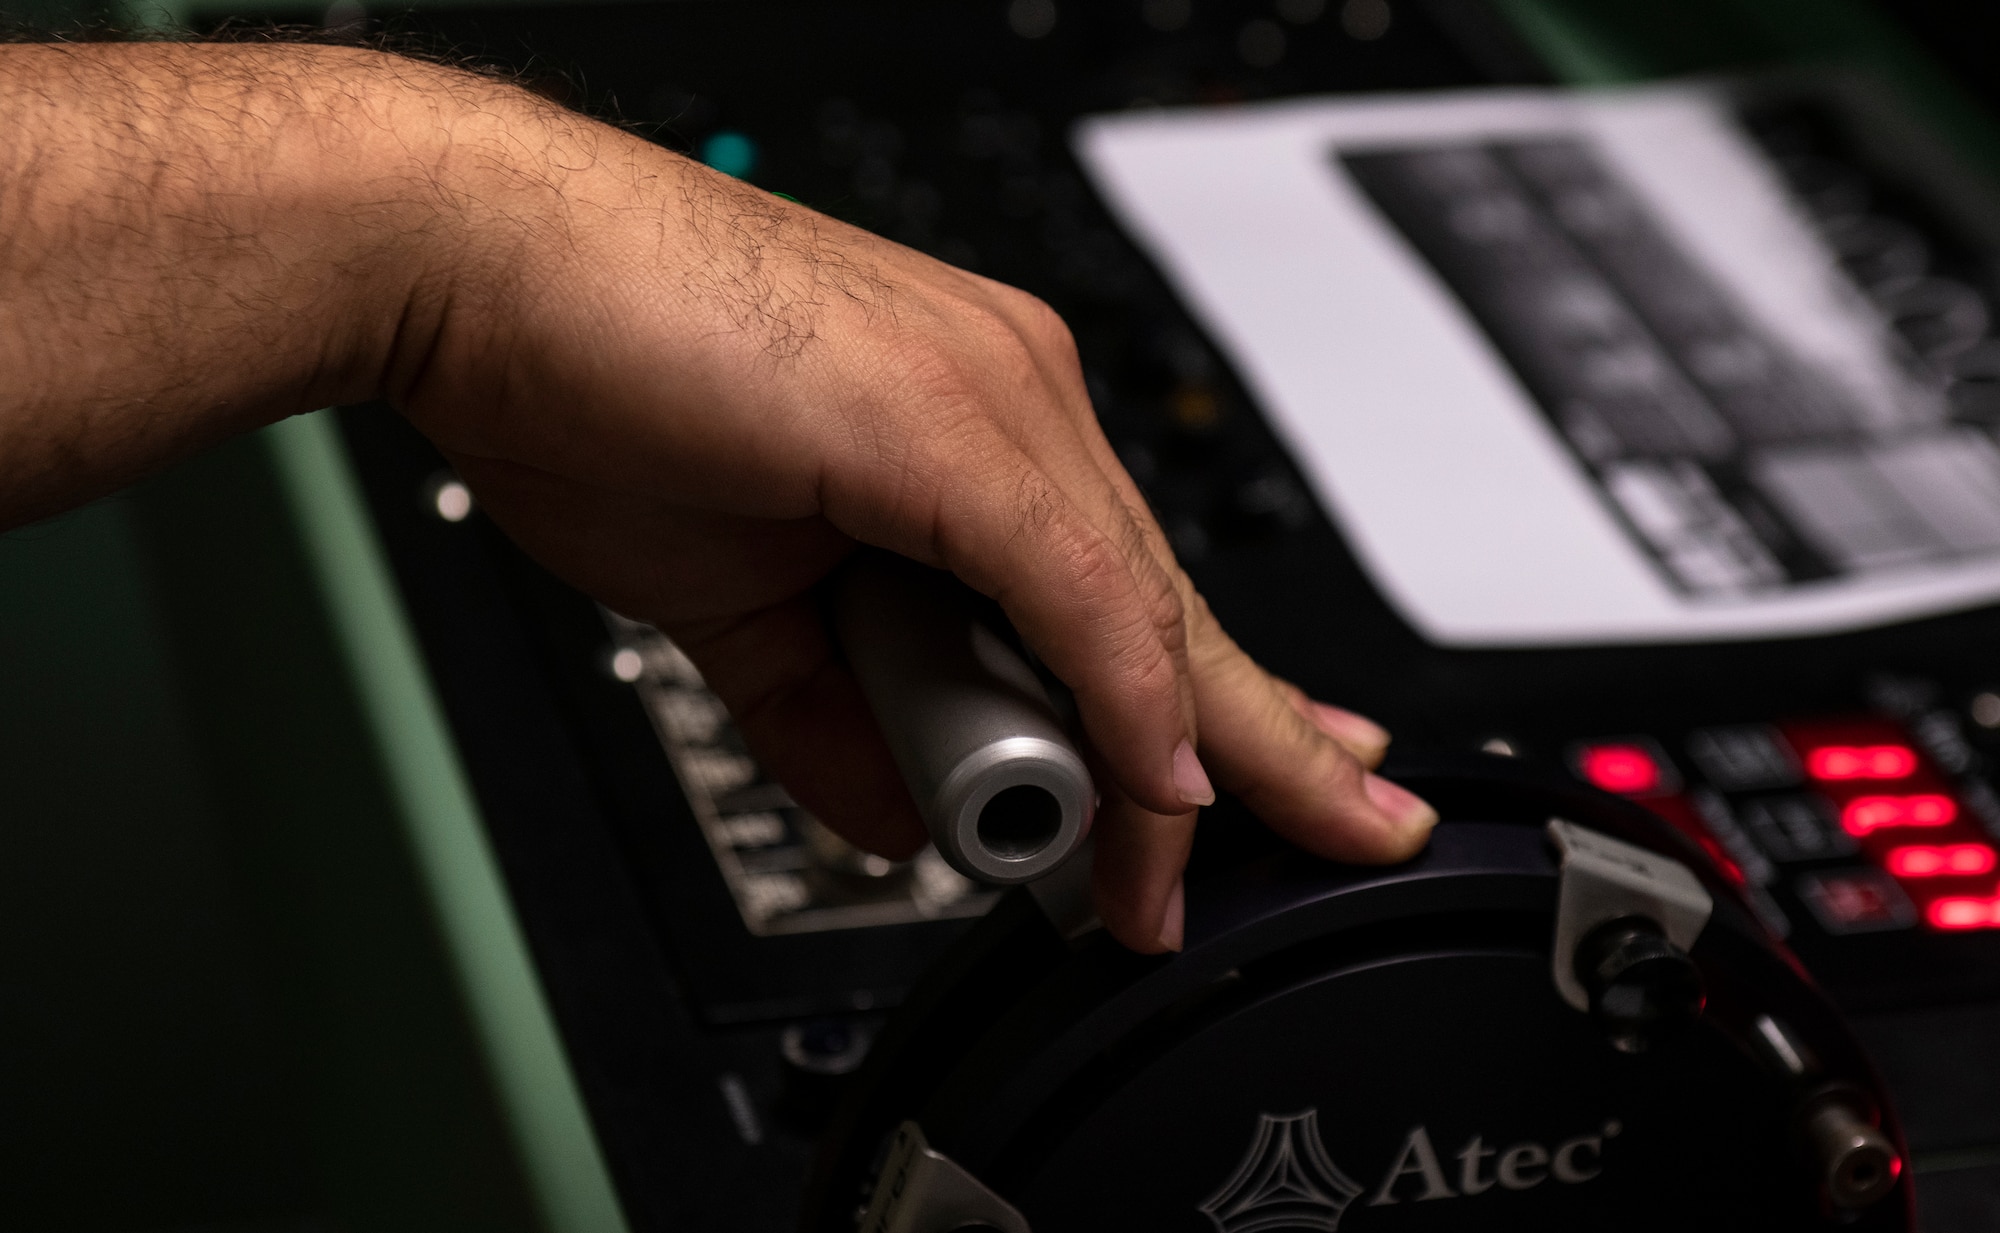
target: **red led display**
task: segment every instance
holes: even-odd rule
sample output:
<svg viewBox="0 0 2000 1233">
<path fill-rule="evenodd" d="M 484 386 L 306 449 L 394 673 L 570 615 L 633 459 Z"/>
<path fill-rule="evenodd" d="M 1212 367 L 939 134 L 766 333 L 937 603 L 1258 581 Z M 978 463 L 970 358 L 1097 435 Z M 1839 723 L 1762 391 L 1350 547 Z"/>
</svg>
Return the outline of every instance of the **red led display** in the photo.
<svg viewBox="0 0 2000 1233">
<path fill-rule="evenodd" d="M 1958 811 L 1955 801 L 1947 795 L 1936 793 L 1905 795 L 1873 795 L 1857 797 L 1845 804 L 1841 816 L 1842 827 L 1851 835 L 1861 837 L 1886 828 L 1947 826 L 1956 819 Z"/>
<path fill-rule="evenodd" d="M 1914 751 L 1907 746 L 1891 744 L 1873 745 L 1828 745 L 1808 750 L 1806 757 L 1808 773 L 1815 779 L 1823 781 L 1862 780 L 1889 780 L 1907 778 L 1917 771 L 1918 760 Z"/>
<path fill-rule="evenodd" d="M 1885 864 L 1889 872 L 1899 877 L 1924 878 L 1947 876 L 1971 876 L 1991 873 L 1999 863 L 1993 848 L 1983 843 L 1964 843 L 1941 845 L 1912 845 L 1891 849 L 1886 855 Z"/>
<path fill-rule="evenodd" d="M 1584 779 L 1602 790 L 1625 795 L 1645 795 L 1657 792 L 1662 788 L 1664 778 L 1659 763 L 1648 750 L 1638 745 L 1622 744 L 1603 744 L 1583 747 L 1576 755 L 1577 769 Z"/>
<path fill-rule="evenodd" d="M 1953 896 L 1936 899 L 1926 908 L 1926 917 L 1931 925 L 1941 930 L 1962 931 L 2000 927 L 2000 896 L 1985 897 Z"/>
<path fill-rule="evenodd" d="M 1883 873 L 1870 869 L 1849 869 L 1807 873 L 1796 882 L 1799 893 L 1824 927 L 1837 934 L 1900 928 L 1915 923 L 1915 907 L 1898 882 Z"/>
<path fill-rule="evenodd" d="M 1958 799 L 1953 778 L 1925 756 L 1901 724 L 1882 716 L 1852 714 L 1789 720 L 1758 730 L 1764 743 L 1751 749 L 1741 738 L 1730 746 L 1712 732 L 1691 745 L 1690 756 L 1715 788 L 1726 794 L 1747 839 L 1779 864 L 1851 854 L 1858 862 L 1795 874 L 1795 889 L 1826 930 L 1838 934 L 1923 926 L 1942 932 L 2000 931 L 2000 889 L 1991 880 L 2000 870 L 2000 834 L 1986 835 Z M 1580 777 L 1602 788 L 1636 797 L 1696 839 L 1720 864 L 1727 860 L 1709 829 L 1717 824 L 1682 797 L 1676 769 L 1649 739 L 1632 736 L 1571 748 L 1571 760 Z M 1841 830 L 1859 844 L 1815 830 L 1836 816 Z"/>
</svg>

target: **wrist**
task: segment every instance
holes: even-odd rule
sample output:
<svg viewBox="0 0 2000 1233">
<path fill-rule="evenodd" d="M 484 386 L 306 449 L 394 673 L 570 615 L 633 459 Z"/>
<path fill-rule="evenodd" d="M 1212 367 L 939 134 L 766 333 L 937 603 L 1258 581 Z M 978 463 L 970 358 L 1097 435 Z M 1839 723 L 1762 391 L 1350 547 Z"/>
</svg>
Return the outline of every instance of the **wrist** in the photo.
<svg viewBox="0 0 2000 1233">
<path fill-rule="evenodd" d="M 0 108 L 11 128 L 0 150 L 0 365 L 0 527 L 100 494 L 203 444 L 305 409 L 396 392 L 398 376 L 413 382 L 448 332 L 493 338 L 509 312 L 510 250 L 560 251 L 567 210 L 565 177 L 590 173 L 589 143 L 622 135 L 567 114 L 515 87 L 448 69 L 353 48 L 162 44 L 0 45 Z"/>
<path fill-rule="evenodd" d="M 0 219 L 10 244 L 0 266 L 12 285 L 0 299 L 0 319 L 42 356 L 27 402 L 106 408 L 184 399 L 189 417 L 204 407 L 239 427 L 339 399 L 373 395 L 401 316 L 450 259 L 456 232 L 440 207 L 450 196 L 437 171 L 449 160 L 457 114 L 478 108 L 462 86 L 457 96 L 429 97 L 440 85 L 468 83 L 493 92 L 505 87 L 434 67 L 350 48 L 158 44 L 56 45 L 0 47 L 0 107 L 19 124 L 20 141 L 0 154 Z"/>
<path fill-rule="evenodd" d="M 446 328 L 479 328 L 505 305 L 496 288 L 504 279 L 500 220 L 522 205 L 506 200 L 509 179 L 519 179 L 518 150 L 556 109 L 515 86 L 444 67 L 359 48 L 279 49 L 302 82 L 282 129 L 274 174 L 259 192 L 266 231 L 297 230 L 305 239 L 301 265 L 325 275 L 323 292 L 305 305 L 305 333 L 324 347 L 298 409 L 399 394 L 429 365 Z"/>
</svg>

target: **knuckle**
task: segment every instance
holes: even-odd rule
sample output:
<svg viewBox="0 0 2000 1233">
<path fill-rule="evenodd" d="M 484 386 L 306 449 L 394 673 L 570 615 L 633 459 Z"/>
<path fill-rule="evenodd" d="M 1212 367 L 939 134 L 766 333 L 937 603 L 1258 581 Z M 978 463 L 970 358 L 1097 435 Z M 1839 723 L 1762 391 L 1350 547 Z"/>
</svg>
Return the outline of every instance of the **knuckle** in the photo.
<svg viewBox="0 0 2000 1233">
<path fill-rule="evenodd" d="M 1129 623 L 1112 638 L 1112 663 L 1122 676 L 1138 685 L 1142 693 L 1168 695 L 1175 693 L 1178 675 L 1171 650 L 1145 623 Z"/>
<path fill-rule="evenodd" d="M 1128 511 L 1120 526 L 1120 550 L 1125 560 L 1136 563 L 1135 574 L 1143 592 L 1142 599 L 1154 633 L 1166 649 L 1177 655 L 1186 649 L 1189 618 L 1189 610 L 1179 587 L 1170 572 L 1159 565 L 1143 523 Z"/>
<path fill-rule="evenodd" d="M 1074 335 L 1064 318 L 1049 304 L 1038 297 L 1024 294 L 1026 303 L 1022 306 L 1030 335 L 1038 342 L 1062 355 L 1074 357 L 1077 353 Z"/>
<path fill-rule="evenodd" d="M 1004 301 L 1000 303 L 979 303 L 968 306 L 962 316 L 962 322 L 971 339 L 982 349 L 1010 359 L 1030 354 L 1032 349 L 1017 322 L 1017 316 Z"/>
<path fill-rule="evenodd" d="M 1014 288 L 1004 288 L 996 301 L 978 315 L 989 343 L 1004 352 L 1011 361 L 1037 367 L 1064 370 L 1080 367 L 1077 348 L 1072 331 L 1059 313 L 1045 301 L 1030 293 Z"/>
<path fill-rule="evenodd" d="M 1161 636 L 1158 604 L 1149 596 L 1136 592 L 1129 559 L 1117 544 L 1100 533 L 1089 533 L 1080 528 L 1059 549 L 1070 563 L 1070 586 L 1096 609 L 1107 661 L 1116 677 L 1143 683 L 1149 689 L 1170 685 L 1174 667 L 1168 645 Z"/>
<path fill-rule="evenodd" d="M 1070 531 L 1067 542 L 1056 546 L 1069 563 L 1070 583 L 1076 594 L 1100 599 L 1115 605 L 1119 594 L 1125 589 L 1123 578 L 1126 568 L 1124 559 L 1112 543 L 1086 526 L 1077 526 Z"/>
<path fill-rule="evenodd" d="M 1016 524 L 1016 534 L 1040 539 L 1058 525 L 1064 511 L 1065 503 L 1058 488 L 1045 473 L 1031 466 L 1023 466 L 1014 482 L 1013 508 Z"/>
<path fill-rule="evenodd" d="M 884 366 L 882 378 L 892 390 L 901 390 L 904 398 L 913 396 L 921 402 L 931 404 L 942 402 L 957 404 L 969 401 L 975 394 L 979 384 L 961 352 L 929 334 L 911 334 L 899 339 L 890 363 Z"/>
</svg>

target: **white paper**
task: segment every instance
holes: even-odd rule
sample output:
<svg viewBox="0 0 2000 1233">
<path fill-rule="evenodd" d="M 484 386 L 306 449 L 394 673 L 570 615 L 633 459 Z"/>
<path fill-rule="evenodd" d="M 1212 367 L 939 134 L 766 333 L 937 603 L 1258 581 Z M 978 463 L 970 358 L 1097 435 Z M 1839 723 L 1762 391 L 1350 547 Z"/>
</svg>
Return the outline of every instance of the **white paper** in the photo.
<svg viewBox="0 0 2000 1233">
<path fill-rule="evenodd" d="M 1233 363 L 1380 589 L 1422 635 L 1442 645 L 1481 646 L 1699 640 L 1827 633 L 1982 604 L 2000 597 L 2000 452 L 1984 434 L 1944 423 L 1941 395 L 1895 358 L 1885 325 L 1832 260 L 1761 153 L 1736 129 L 1720 96 L 1698 86 L 1580 94 L 1524 91 L 1298 102 L 1221 110 L 1135 112 L 1086 120 L 1074 136 L 1080 158 L 1106 198 Z M 1638 198 L 1688 261 L 1727 293 L 1761 339 L 1836 394 L 1844 416 L 1879 442 L 1858 462 L 1854 444 L 1778 446 L 1735 456 L 1769 505 L 1809 530 L 1834 576 L 1784 577 L 1694 467 L 1584 459 L 1534 393 L 1453 287 L 1339 157 L 1529 139 L 1577 139 Z"/>
</svg>

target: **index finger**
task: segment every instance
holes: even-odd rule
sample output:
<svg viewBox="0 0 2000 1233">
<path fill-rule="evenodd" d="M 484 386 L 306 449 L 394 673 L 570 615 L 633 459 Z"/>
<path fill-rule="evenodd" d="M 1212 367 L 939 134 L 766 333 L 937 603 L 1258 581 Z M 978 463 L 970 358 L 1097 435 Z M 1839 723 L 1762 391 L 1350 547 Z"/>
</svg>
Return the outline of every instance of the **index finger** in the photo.
<svg viewBox="0 0 2000 1233">
<path fill-rule="evenodd" d="M 1211 798 L 1205 779 L 1191 787 L 1186 764 L 1192 757 L 1193 725 L 1180 600 L 1170 580 L 1138 570 L 1126 546 L 1088 515 L 1054 478 L 983 420 L 970 416 L 956 435 L 915 445 L 901 458 L 883 459 L 860 476 L 833 476 L 822 491 L 827 516 L 855 537 L 947 569 L 1000 604 L 1024 639 L 1075 695 L 1081 719 L 1108 771 L 1127 795 L 1147 809 L 1170 814 Z M 899 494 L 893 503 L 881 501 L 884 490 Z"/>
</svg>

